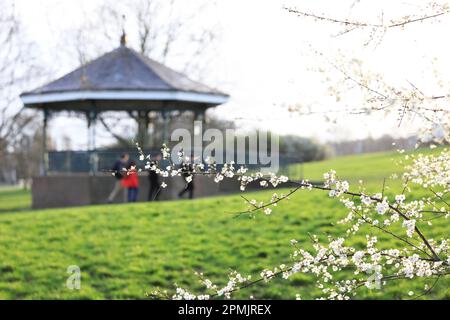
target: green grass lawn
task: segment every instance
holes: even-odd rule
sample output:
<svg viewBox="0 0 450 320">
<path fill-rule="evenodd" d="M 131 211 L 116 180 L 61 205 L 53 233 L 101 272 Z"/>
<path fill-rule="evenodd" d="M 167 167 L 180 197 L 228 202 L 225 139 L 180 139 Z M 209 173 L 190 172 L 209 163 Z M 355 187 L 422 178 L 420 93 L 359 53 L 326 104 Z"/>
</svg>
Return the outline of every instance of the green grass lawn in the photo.
<svg viewBox="0 0 450 320">
<path fill-rule="evenodd" d="M 223 283 L 230 269 L 257 276 L 262 269 L 290 261 L 291 248 L 288 242 L 293 238 L 298 239 L 305 247 L 310 247 L 309 233 L 316 234 L 324 240 L 328 234 L 335 234 L 345 228 L 333 224 L 347 213 L 339 203 L 322 193 L 303 191 L 294 195 L 290 201 L 281 203 L 271 216 L 258 215 L 254 220 L 244 216 L 237 218 L 232 214 L 246 207 L 239 195 L 180 201 L 123 205 L 106 205 L 74 208 L 28 211 L 30 201 L 27 192 L 16 190 L 0 190 L 0 299 L 62 299 L 81 298 L 92 299 L 145 298 L 144 293 L 158 287 L 164 289 L 173 289 L 174 283 L 197 290 L 201 288 L 193 271 L 201 271 L 214 282 Z M 389 159 L 397 156 L 392 153 L 346 157 L 305 165 L 304 174 L 318 180 L 324 171 L 333 168 L 350 180 L 362 175 L 372 189 L 381 188 L 383 178 L 398 170 Z M 239 292 L 236 298 L 245 298 L 252 295 L 258 298 L 294 298 L 297 292 L 309 299 L 318 293 L 314 286 L 315 280 L 312 276 L 298 275 L 289 280 L 275 280 L 267 285 L 263 283 Z M 391 282 L 384 291 L 362 289 L 360 298 L 408 298 L 406 293 L 411 290 L 419 294 L 424 282 L 414 281 Z M 81 290 L 71 291 L 65 287 L 67 276 L 66 270 L 69 265 L 77 265 L 82 269 Z M 435 289 L 428 298 L 450 298 L 449 278 L 440 281 Z M 441 234 L 450 232 L 448 221 L 434 226 L 434 232 Z M 271 192 L 264 191 L 247 195 L 252 198 L 269 199 Z M 387 246 L 395 243 L 383 235 L 379 241 Z M 355 245 L 364 245 L 364 237 L 351 238 Z M 392 195 L 396 190 L 387 190 Z"/>
<path fill-rule="evenodd" d="M 303 169 L 304 177 L 311 180 L 322 180 L 324 171 L 331 169 L 337 170 L 339 177 L 347 180 L 352 183 L 356 183 L 361 179 L 372 186 L 383 186 L 383 179 L 388 179 L 393 173 L 402 173 L 402 168 L 398 163 L 403 160 L 405 155 L 395 151 L 391 152 L 383 152 L 371 153 L 354 156 L 355 155 L 338 157 L 328 160 L 309 163 L 302 165 L 291 165 L 288 171 L 290 177 L 300 177 Z M 427 154 L 439 152 L 443 148 L 431 149 L 428 148 L 413 152 L 409 152 L 405 154 Z"/>
<path fill-rule="evenodd" d="M 16 188 L 4 187 L 0 187 L 0 214 L 10 212 L 24 210 L 29 210 L 31 206 L 31 201 L 30 192 L 27 190 Z"/>
</svg>

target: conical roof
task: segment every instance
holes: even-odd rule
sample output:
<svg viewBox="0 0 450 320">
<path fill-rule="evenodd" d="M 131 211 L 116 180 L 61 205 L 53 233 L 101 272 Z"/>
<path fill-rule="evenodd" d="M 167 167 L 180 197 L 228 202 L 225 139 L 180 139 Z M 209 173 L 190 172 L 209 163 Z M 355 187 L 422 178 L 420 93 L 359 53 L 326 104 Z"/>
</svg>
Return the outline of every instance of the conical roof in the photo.
<svg viewBox="0 0 450 320">
<path fill-rule="evenodd" d="M 22 94 L 21 98 L 26 106 L 36 107 L 51 103 L 100 100 L 105 101 L 117 100 L 142 101 L 177 101 L 213 105 L 217 105 L 227 101 L 228 95 L 191 79 L 183 74 L 173 70 L 156 61 L 142 55 L 125 45 L 121 46 L 80 67 L 58 79 L 33 90 Z"/>
</svg>

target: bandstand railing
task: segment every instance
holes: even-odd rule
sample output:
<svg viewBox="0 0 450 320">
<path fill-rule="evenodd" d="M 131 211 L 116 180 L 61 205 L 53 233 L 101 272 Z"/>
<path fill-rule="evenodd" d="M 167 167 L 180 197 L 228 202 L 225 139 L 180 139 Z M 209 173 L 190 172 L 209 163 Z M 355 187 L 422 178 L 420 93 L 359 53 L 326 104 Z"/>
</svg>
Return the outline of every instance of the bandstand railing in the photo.
<svg viewBox="0 0 450 320">
<path fill-rule="evenodd" d="M 122 150 L 107 150 L 85 151 L 51 151 L 47 152 L 47 164 L 46 173 L 51 175 L 54 174 L 106 174 L 111 170 L 115 162 L 119 159 L 122 154 L 127 153 L 130 157 L 130 161 L 138 162 L 139 155 L 136 149 Z M 279 173 L 288 175 L 292 178 L 299 179 L 303 178 L 303 166 L 302 168 L 303 159 L 295 154 L 282 153 L 278 155 L 279 163 Z M 152 149 L 148 150 L 144 150 L 145 154 L 155 155 L 160 154 L 160 149 Z M 251 170 L 257 170 L 261 168 L 261 165 L 253 164 L 245 164 Z M 248 159 L 251 154 L 247 154 Z M 218 168 L 222 167 L 218 164 Z"/>
</svg>

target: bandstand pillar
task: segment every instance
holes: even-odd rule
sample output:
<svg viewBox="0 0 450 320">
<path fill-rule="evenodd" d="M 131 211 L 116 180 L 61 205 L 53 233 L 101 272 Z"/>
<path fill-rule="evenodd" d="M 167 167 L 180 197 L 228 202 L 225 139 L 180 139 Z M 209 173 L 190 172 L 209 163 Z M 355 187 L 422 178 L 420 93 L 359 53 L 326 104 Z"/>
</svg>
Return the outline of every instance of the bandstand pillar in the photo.
<svg viewBox="0 0 450 320">
<path fill-rule="evenodd" d="M 97 114 L 95 111 L 91 111 L 87 113 L 88 135 L 88 144 L 89 158 L 90 174 L 93 175 L 97 172 L 98 166 L 98 160 L 96 146 L 96 126 Z"/>
<path fill-rule="evenodd" d="M 47 140 L 47 131 L 49 115 L 49 111 L 46 109 L 43 110 L 43 118 L 42 139 L 42 158 L 41 175 L 46 176 L 48 172 L 48 161 Z"/>
</svg>

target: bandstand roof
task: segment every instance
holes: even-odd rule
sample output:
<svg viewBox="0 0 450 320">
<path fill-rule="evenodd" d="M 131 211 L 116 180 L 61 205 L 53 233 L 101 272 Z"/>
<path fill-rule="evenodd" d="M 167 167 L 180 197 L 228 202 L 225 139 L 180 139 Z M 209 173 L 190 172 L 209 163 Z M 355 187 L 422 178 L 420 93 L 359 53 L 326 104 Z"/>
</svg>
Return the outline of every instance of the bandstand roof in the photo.
<svg viewBox="0 0 450 320">
<path fill-rule="evenodd" d="M 228 100 L 228 95 L 222 92 L 190 79 L 186 76 L 140 54 L 122 43 L 120 47 L 103 55 L 89 63 L 52 82 L 21 95 L 21 99 L 26 107 L 54 110 L 85 111 L 131 110 L 196 109 L 204 109 L 224 103 Z"/>
</svg>

